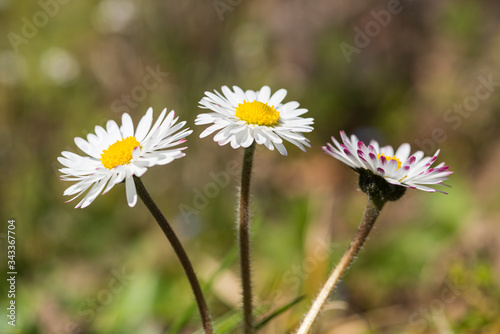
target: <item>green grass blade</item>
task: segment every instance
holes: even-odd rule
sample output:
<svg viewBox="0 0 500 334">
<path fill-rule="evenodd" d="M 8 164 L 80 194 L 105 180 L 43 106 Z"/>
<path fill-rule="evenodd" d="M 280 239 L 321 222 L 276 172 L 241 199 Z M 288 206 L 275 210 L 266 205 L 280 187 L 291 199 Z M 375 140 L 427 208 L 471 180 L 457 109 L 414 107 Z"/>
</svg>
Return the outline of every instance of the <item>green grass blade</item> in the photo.
<svg viewBox="0 0 500 334">
<path fill-rule="evenodd" d="M 262 327 L 272 320 L 272 319 L 276 317 L 290 308 L 304 299 L 306 297 L 303 295 L 296 298 L 287 304 L 277 309 L 258 323 L 255 327 L 256 331 Z"/>
</svg>

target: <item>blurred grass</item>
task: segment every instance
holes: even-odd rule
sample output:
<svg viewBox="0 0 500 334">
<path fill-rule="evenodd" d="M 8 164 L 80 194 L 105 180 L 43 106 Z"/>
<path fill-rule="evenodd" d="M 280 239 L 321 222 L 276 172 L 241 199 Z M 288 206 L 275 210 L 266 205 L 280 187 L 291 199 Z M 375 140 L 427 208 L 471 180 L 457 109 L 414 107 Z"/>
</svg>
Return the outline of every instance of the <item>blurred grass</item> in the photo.
<svg viewBox="0 0 500 334">
<path fill-rule="evenodd" d="M 0 42 L 0 188 L 1 236 L 6 230 L 4 222 L 14 217 L 17 222 L 18 326 L 21 333 L 193 333 L 200 327 L 189 286 L 167 242 L 142 204 L 128 209 L 122 184 L 84 210 L 72 209 L 76 203 L 64 204 L 63 191 L 69 185 L 59 181 L 56 160 L 62 150 L 77 151 L 72 138 L 92 132 L 94 125 L 121 118 L 113 103 L 142 85 L 150 67 L 170 74 L 127 109 L 136 123 L 150 105 L 157 115 L 165 107 L 173 110 L 194 129 L 185 158 L 166 166 L 153 168 L 143 177 L 145 185 L 179 233 L 205 287 L 212 314 L 223 332 L 233 332 L 239 320 L 240 295 L 237 263 L 234 259 L 237 175 L 232 175 L 231 183 L 187 221 L 179 212 L 180 204 L 194 206 L 195 189 L 202 190 L 211 180 L 209 172 L 225 171 L 228 161 L 240 162 L 242 153 L 198 137 L 202 130 L 193 124 L 203 92 L 234 84 L 254 90 L 267 83 L 274 90 L 283 87 L 288 90 L 287 100 L 298 100 L 315 120 L 315 131 L 308 135 L 313 147 L 304 154 L 290 145 L 288 158 L 262 148 L 257 149 L 253 187 L 253 266 L 256 301 L 262 318 L 304 293 L 305 299 L 264 326 L 260 333 L 282 333 L 295 328 L 333 265 L 341 257 L 360 221 L 366 196 L 357 190 L 357 177 L 350 169 L 322 153 L 320 147 L 341 129 L 394 146 L 407 141 L 417 150 L 416 140 L 429 139 L 434 128 L 442 128 L 446 135 L 439 160 L 447 162 L 454 171 L 445 195 L 410 191 L 401 201 L 387 205 L 362 253 L 347 273 L 317 325 L 317 333 L 499 333 L 500 293 L 499 221 L 500 101 L 497 90 L 455 128 L 443 116 L 445 111 L 474 93 L 480 75 L 499 81 L 500 32 L 497 22 L 500 4 L 490 1 L 403 2 L 403 12 L 347 62 L 339 46 L 342 41 L 354 45 L 354 27 L 364 28 L 373 18 L 369 11 L 387 8 L 387 2 L 283 1 L 242 2 L 220 20 L 212 2 L 108 0 L 67 3 L 15 53 L 7 37 L 9 33 L 22 34 L 23 16 L 29 20 L 42 9 L 38 3 L 2 0 L 0 4 L 0 29 L 4 38 Z M 133 277 L 117 293 L 108 293 L 115 272 L 125 269 Z M 450 282 L 465 282 L 452 301 L 446 303 L 441 294 Z M 1 286 L 0 307 L 7 301 L 5 281 Z M 0 334 L 11 330 L 3 319 L 0 323 Z M 6 261 L 1 260 L 0 268 L 4 273 Z"/>
</svg>

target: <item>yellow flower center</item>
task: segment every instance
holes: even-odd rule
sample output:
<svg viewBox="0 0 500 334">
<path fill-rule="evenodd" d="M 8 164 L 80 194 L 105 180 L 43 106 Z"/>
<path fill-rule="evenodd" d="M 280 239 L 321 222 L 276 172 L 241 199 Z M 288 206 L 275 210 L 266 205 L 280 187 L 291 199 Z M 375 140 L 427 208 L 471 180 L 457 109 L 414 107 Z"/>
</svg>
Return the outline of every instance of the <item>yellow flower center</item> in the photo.
<svg viewBox="0 0 500 334">
<path fill-rule="evenodd" d="M 395 160 L 397 163 L 397 171 L 400 167 L 401 169 L 402 162 L 394 155 L 393 157 L 389 157 L 383 154 L 377 154 L 377 160 L 379 160 L 381 156 L 385 157 L 388 162 L 391 160 Z"/>
<path fill-rule="evenodd" d="M 259 101 L 249 102 L 243 101 L 243 103 L 240 103 L 236 109 L 236 116 L 248 124 L 260 125 L 265 126 L 273 126 L 277 124 L 280 117 L 280 113 L 273 107 L 275 106 L 270 106 L 266 103 L 258 102 Z"/>
<path fill-rule="evenodd" d="M 139 142 L 133 137 L 130 136 L 118 141 L 111 145 L 107 149 L 102 152 L 100 160 L 105 168 L 109 169 L 113 169 L 117 166 L 122 165 L 129 164 L 132 159 L 132 153 L 135 147 L 139 146 L 142 149 Z"/>
</svg>

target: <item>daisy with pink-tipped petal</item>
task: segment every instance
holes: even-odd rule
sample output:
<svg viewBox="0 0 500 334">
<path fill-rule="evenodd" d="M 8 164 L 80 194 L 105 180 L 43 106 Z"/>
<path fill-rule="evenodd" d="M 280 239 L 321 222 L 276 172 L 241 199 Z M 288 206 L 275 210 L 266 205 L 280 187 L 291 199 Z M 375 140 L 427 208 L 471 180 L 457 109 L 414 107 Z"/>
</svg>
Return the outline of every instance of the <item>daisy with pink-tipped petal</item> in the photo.
<svg viewBox="0 0 500 334">
<path fill-rule="evenodd" d="M 322 149 L 328 154 L 343 162 L 358 172 L 361 173 L 366 170 L 385 179 L 389 183 L 393 185 L 422 190 L 428 192 L 436 192 L 446 193 L 442 191 L 431 188 L 431 186 L 444 183 L 453 172 L 449 171 L 449 167 L 443 162 L 434 167 L 431 166 L 436 160 L 440 150 L 439 150 L 431 157 L 424 157 L 423 151 L 418 151 L 410 155 L 411 149 L 408 143 L 401 144 L 395 152 L 392 146 L 388 146 L 380 147 L 378 143 L 374 140 L 367 146 L 354 135 L 349 138 L 344 131 L 340 132 L 342 143 L 340 143 L 332 136 L 333 145 L 329 143 Z"/>
<path fill-rule="evenodd" d="M 148 168 L 157 165 L 164 165 L 184 156 L 183 150 L 187 147 L 174 147 L 185 142 L 185 137 L 193 132 L 188 128 L 182 129 L 187 122 L 183 121 L 178 123 L 173 110 L 167 116 L 167 109 L 164 109 L 153 126 L 153 109 L 149 108 L 146 114 L 140 121 L 135 131 L 131 117 L 126 112 L 122 116 L 122 124 L 120 128 L 115 121 L 109 120 L 106 125 L 106 129 L 100 126 L 95 126 L 95 133 L 87 134 L 87 140 L 76 136 L 75 143 L 85 156 L 66 151 L 57 160 L 65 167 L 60 169 L 62 180 L 77 182 L 65 190 L 64 195 L 76 195 L 67 202 L 71 201 L 88 191 L 81 201 L 77 204 L 75 208 L 84 208 L 91 204 L 100 193 L 104 194 L 113 188 L 118 183 L 125 181 L 127 202 L 130 207 L 136 206 L 137 194 L 133 176 L 141 177 Z"/>
<path fill-rule="evenodd" d="M 389 201 L 396 201 L 404 195 L 407 188 L 417 189 L 428 192 L 443 192 L 430 187 L 444 182 L 452 173 L 444 163 L 432 167 L 438 156 L 439 150 L 431 157 L 424 157 L 422 150 L 410 155 L 411 149 L 408 143 L 401 144 L 396 150 L 391 146 L 380 147 L 378 143 L 374 140 L 367 146 L 354 135 L 349 138 L 344 131 L 339 131 L 343 143 L 340 143 L 332 136 L 333 145 L 329 143 L 322 148 L 326 153 L 343 162 L 359 173 L 359 185 L 362 191 L 368 195 L 368 199 L 365 212 L 360 225 L 348 248 L 338 263 L 333 269 L 325 283 L 316 297 L 295 334 L 306 334 L 311 332 L 311 328 L 318 317 L 324 305 L 344 273 L 358 255 L 366 241 L 384 205 Z"/>
</svg>

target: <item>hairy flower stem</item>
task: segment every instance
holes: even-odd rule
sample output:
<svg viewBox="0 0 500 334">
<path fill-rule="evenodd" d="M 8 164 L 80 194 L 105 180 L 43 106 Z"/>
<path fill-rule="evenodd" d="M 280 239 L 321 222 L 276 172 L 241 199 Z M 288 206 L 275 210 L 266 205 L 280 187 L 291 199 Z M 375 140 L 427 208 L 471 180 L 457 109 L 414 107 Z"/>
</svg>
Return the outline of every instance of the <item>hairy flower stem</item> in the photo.
<svg viewBox="0 0 500 334">
<path fill-rule="evenodd" d="M 338 281 L 357 255 L 365 242 L 385 202 L 375 198 L 369 197 L 364 216 L 356 234 L 348 249 L 344 254 L 340 261 L 334 269 L 319 293 L 305 317 L 296 334 L 305 334 L 310 332 L 311 328 L 317 317 L 322 307 Z"/>
<path fill-rule="evenodd" d="M 250 256 L 250 241 L 249 232 L 250 228 L 249 219 L 249 205 L 250 187 L 251 173 L 255 148 L 255 141 L 252 145 L 245 149 L 242 166 L 239 211 L 239 235 L 240 257 L 240 266 L 242 282 L 243 298 L 243 328 L 245 334 L 250 334 L 254 332 L 253 319 L 252 294 Z"/>
<path fill-rule="evenodd" d="M 181 263 L 192 288 L 199 310 L 204 330 L 206 334 L 213 334 L 212 325 L 209 312 L 198 280 L 191 263 L 180 241 L 172 228 L 145 188 L 140 178 L 135 176 L 134 175 L 134 180 L 137 190 L 139 196 L 156 220 L 167 238 Z"/>
</svg>

